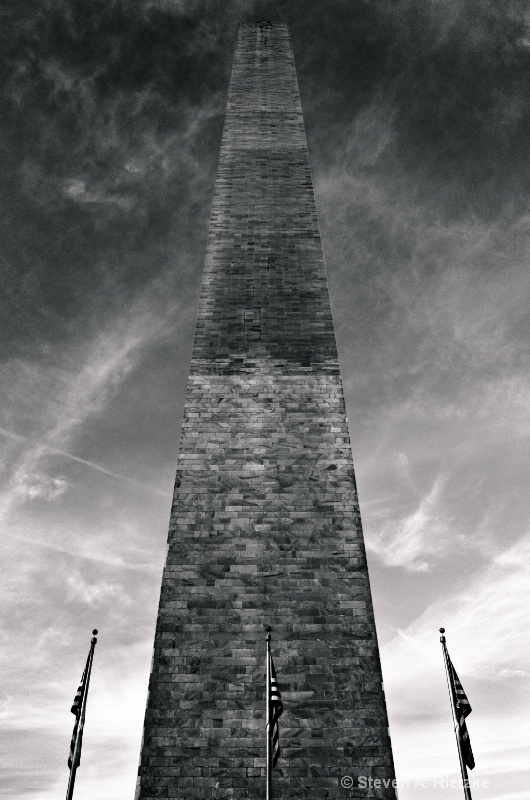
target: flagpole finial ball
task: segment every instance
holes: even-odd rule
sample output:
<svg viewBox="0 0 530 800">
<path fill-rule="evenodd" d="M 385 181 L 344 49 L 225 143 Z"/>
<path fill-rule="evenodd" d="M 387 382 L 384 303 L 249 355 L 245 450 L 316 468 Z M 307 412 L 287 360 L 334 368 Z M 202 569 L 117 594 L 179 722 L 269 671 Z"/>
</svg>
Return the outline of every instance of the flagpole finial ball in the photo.
<svg viewBox="0 0 530 800">
<path fill-rule="evenodd" d="M 446 633 L 445 632 L 445 628 L 440 628 L 439 631 L 442 634 Z"/>
<path fill-rule="evenodd" d="M 94 636 L 98 634 L 98 630 L 97 629 L 93 629 L 92 633 Z"/>
</svg>

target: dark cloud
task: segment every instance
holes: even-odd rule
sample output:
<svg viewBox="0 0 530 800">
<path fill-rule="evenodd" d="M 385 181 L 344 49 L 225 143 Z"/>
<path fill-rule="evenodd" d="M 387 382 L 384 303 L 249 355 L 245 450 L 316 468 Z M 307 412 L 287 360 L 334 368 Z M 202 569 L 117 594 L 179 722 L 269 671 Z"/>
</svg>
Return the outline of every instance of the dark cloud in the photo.
<svg viewBox="0 0 530 800">
<path fill-rule="evenodd" d="M 387 83 L 391 100 L 397 107 L 395 123 L 399 137 L 398 152 L 405 167 L 415 169 L 424 186 L 421 199 L 428 199 L 427 192 L 435 190 L 437 202 L 449 213 L 456 217 L 470 211 L 490 219 L 498 215 L 520 210 L 520 204 L 528 188 L 528 149 L 526 144 L 530 127 L 528 103 L 530 52 L 526 36 L 528 28 L 526 4 L 520 2 L 508 4 L 465 2 L 444 9 L 445 4 L 409 2 L 405 4 L 404 23 L 390 56 L 389 67 L 393 75 Z"/>
<path fill-rule="evenodd" d="M 371 2 L 282 3 L 144 2 L 60 2 L 9 4 L 5 13 L 2 72 L 5 89 L 0 138 L 2 157 L 2 232 L 7 319 L 14 320 L 22 347 L 39 336 L 54 341 L 108 312 L 110 306 L 137 290 L 154 273 L 168 268 L 171 257 L 181 262 L 181 286 L 199 270 L 233 45 L 239 20 L 262 18 L 281 19 L 290 23 L 315 173 L 334 167 L 371 178 L 392 176 L 395 192 L 406 193 L 451 219 L 470 213 L 489 219 L 521 213 L 528 189 L 530 118 L 528 108 L 530 50 L 524 2 L 477 3 L 472 0 L 451 4 L 402 0 Z M 392 133 L 368 159 L 354 133 L 360 115 L 378 103 L 380 124 Z"/>
<path fill-rule="evenodd" d="M 127 298 L 155 274 L 169 270 L 170 259 L 178 259 L 183 279 L 188 279 L 186 265 L 199 272 L 197 256 L 204 244 L 209 194 L 211 190 L 230 60 L 221 35 L 213 36 L 200 15 L 191 16 L 147 5 L 127 3 L 73 3 L 25 6 L 13 24 L 4 66 L 6 89 L 1 142 L 4 155 L 3 237 L 9 302 L 22 341 L 76 334 L 68 320 L 87 324 Z"/>
</svg>

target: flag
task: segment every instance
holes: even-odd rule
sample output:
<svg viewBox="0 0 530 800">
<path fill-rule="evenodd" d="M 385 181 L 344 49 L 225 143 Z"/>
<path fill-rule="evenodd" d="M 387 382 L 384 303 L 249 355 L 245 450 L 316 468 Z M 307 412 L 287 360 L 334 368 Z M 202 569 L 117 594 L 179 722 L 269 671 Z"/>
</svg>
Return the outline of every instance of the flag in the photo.
<svg viewBox="0 0 530 800">
<path fill-rule="evenodd" d="M 75 746 L 78 734 L 79 726 L 79 721 L 80 720 L 76 719 L 72 736 L 70 746 L 70 751 L 68 761 L 68 766 L 70 769 L 72 768 Z M 77 762 L 76 767 L 80 764 L 83 728 L 81 728 L 79 735 L 79 746 Z"/>
<path fill-rule="evenodd" d="M 280 756 L 279 733 L 279 726 L 278 722 L 279 718 L 283 712 L 283 705 L 281 699 L 281 695 L 278 687 L 275 669 L 271 655 L 270 658 L 270 724 L 272 751 L 272 767 L 275 766 Z"/>
<path fill-rule="evenodd" d="M 75 715 L 77 719 L 79 719 L 81 711 L 85 685 L 86 668 L 83 673 L 81 681 L 76 693 L 71 709 L 71 713 Z"/>
<path fill-rule="evenodd" d="M 471 713 L 472 709 L 454 667 L 448 654 L 447 655 L 451 687 L 458 727 L 458 734 L 460 739 L 462 754 L 465 763 L 469 769 L 473 769 L 475 766 L 469 735 L 465 719 Z"/>
<path fill-rule="evenodd" d="M 86 685 L 86 681 L 87 669 L 85 668 L 71 708 L 71 713 L 75 715 L 76 719 L 70 745 L 70 751 L 68 761 L 68 768 L 72 768 L 75 747 L 79 732 L 79 740 L 78 757 L 76 766 L 80 765 L 80 760 L 82 740 L 83 726 L 84 720 L 81 720 L 81 715 Z"/>
</svg>

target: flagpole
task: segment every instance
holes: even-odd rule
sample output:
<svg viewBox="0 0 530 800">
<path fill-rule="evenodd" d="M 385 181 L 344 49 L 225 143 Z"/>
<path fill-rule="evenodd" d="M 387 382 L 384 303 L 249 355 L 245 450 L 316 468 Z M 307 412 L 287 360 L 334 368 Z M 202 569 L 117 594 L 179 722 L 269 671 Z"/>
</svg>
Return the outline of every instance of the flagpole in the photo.
<svg viewBox="0 0 530 800">
<path fill-rule="evenodd" d="M 95 646 L 97 642 L 96 636 L 98 631 L 94 628 L 87 663 L 87 671 L 83 697 L 74 749 L 72 758 L 66 800 L 72 800 L 75 782 L 76 773 L 80 757 L 80 753 L 87 701 L 88 692 Z"/>
<path fill-rule="evenodd" d="M 272 762 L 271 741 L 270 718 L 270 691 L 271 679 L 270 668 L 271 654 L 270 650 L 271 636 L 271 627 L 267 625 L 266 629 L 267 633 L 266 640 L 266 800 L 272 800 Z"/>
<path fill-rule="evenodd" d="M 445 667 L 453 721 L 457 744 L 459 759 L 463 784 L 465 800 L 472 800 L 469 784 L 469 780 L 467 770 L 462 751 L 460 736 L 460 728 L 458 722 L 455 705 L 455 700 L 450 677 L 448 657 L 448 653 L 446 645 L 445 631 L 444 627 L 439 629 L 441 635 L 440 640 L 442 647 Z"/>
</svg>

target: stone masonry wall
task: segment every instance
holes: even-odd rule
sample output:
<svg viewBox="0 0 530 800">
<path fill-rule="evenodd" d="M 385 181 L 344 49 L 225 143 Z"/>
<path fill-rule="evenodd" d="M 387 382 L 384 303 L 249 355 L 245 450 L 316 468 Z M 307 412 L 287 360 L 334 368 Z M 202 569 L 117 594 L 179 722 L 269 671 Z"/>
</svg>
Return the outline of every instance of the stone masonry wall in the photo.
<svg viewBox="0 0 530 800">
<path fill-rule="evenodd" d="M 286 25 L 264 23 L 241 27 L 233 67 L 211 219 L 169 533 L 168 555 L 163 577 L 137 791 L 140 800 L 156 798 L 257 800 L 265 796 L 265 624 L 273 627 L 273 655 L 285 709 L 280 722 L 281 757 L 273 774 L 274 800 L 395 797 L 393 789 L 356 789 L 357 775 L 391 779 L 394 775 L 371 599 L 346 416 L 294 63 Z M 354 777 L 354 788 L 341 788 L 342 776 Z"/>
</svg>

